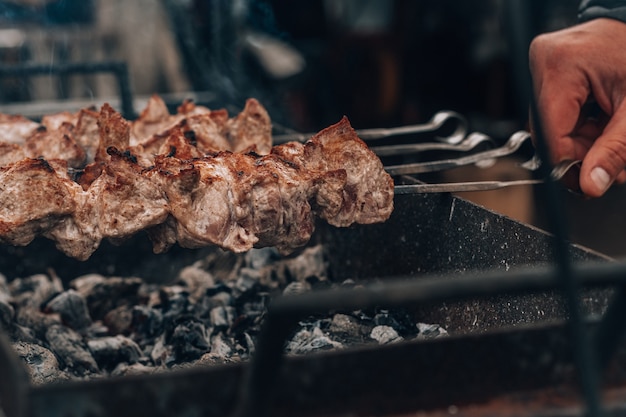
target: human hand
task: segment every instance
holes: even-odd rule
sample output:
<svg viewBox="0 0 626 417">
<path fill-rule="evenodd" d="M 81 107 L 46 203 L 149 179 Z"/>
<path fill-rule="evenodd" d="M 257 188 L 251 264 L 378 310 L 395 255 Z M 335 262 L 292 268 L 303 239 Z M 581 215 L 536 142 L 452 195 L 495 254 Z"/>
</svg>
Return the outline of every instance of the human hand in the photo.
<svg viewBox="0 0 626 417">
<path fill-rule="evenodd" d="M 554 164 L 567 159 L 583 161 L 580 171 L 579 186 L 582 192 L 591 197 L 600 197 L 615 182 L 626 183 L 626 76 L 626 24 L 616 20 L 600 18 L 562 30 L 541 35 L 534 39 L 530 47 L 530 66 L 537 105 L 545 136 Z"/>
</svg>

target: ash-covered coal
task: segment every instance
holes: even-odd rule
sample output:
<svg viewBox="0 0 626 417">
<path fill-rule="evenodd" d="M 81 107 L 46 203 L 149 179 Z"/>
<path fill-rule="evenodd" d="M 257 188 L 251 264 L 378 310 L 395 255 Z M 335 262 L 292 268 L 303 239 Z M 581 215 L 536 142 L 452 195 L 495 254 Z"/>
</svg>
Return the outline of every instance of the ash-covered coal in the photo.
<svg viewBox="0 0 626 417">
<path fill-rule="evenodd" d="M 275 297 L 337 286 L 356 286 L 354 282 L 333 283 L 327 276 L 327 269 L 322 246 L 304 249 L 298 256 L 283 258 L 272 248 L 256 249 L 240 255 L 217 250 L 201 260 L 180 270 L 176 281 L 166 284 L 147 282 L 138 277 L 115 277 L 92 274 L 79 277 L 65 284 L 53 273 L 17 278 L 8 283 L 0 274 L 0 325 L 10 336 L 14 349 L 27 366 L 33 385 L 60 381 L 154 372 L 173 368 L 245 361 L 254 353 L 255 345 L 269 300 Z M 336 312 L 303 320 L 286 345 L 285 353 L 300 354 L 372 343 L 387 344 L 409 339 L 438 337 L 447 334 L 439 326 L 414 322 L 408 312 L 387 310 Z"/>
</svg>

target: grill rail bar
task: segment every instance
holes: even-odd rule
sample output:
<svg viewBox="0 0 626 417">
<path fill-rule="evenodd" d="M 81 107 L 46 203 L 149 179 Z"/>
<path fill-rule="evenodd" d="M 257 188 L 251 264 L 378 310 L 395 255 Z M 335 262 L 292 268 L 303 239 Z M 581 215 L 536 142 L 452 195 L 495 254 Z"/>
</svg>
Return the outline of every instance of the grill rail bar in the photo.
<svg viewBox="0 0 626 417">
<path fill-rule="evenodd" d="M 547 220 L 551 224 L 554 235 L 554 261 L 561 288 L 569 311 L 568 323 L 581 385 L 584 394 L 588 415 L 593 416 L 605 415 L 600 398 L 598 359 L 592 342 L 584 328 L 583 319 L 579 297 L 580 285 L 578 278 L 573 273 L 572 261 L 568 249 L 568 223 L 564 203 L 559 195 L 557 182 L 550 178 L 542 188 Z M 513 74 L 517 92 L 526 99 L 520 102 L 522 108 L 529 108 L 535 134 L 535 147 L 541 162 L 538 173 L 548 179 L 552 167 L 550 161 L 550 148 L 543 128 L 542 119 L 532 87 L 532 81 L 528 71 L 530 67 L 528 52 L 532 38 L 531 29 L 531 16 L 528 3 L 521 0 L 515 0 L 504 3 L 504 16 L 507 21 L 508 35 L 511 45 L 514 68 Z"/>
<path fill-rule="evenodd" d="M 23 365 L 13 350 L 9 341 L 4 333 L 0 330 L 0 368 L 1 372 L 0 383 L 0 417 L 4 416 L 1 412 L 5 411 L 7 417 L 21 417 L 25 415 L 27 409 L 28 401 L 29 377 Z"/>
</svg>

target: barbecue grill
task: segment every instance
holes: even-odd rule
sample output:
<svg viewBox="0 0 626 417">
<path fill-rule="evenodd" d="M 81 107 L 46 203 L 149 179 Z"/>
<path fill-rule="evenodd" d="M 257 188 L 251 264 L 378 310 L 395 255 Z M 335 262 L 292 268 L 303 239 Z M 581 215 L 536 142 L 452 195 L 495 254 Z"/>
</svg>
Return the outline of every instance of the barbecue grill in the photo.
<svg viewBox="0 0 626 417">
<path fill-rule="evenodd" d="M 469 411 L 487 414 L 502 409 L 529 415 L 557 412 L 579 413 L 586 408 L 578 391 L 581 376 L 593 379 L 595 375 L 578 374 L 579 359 L 566 321 L 579 303 L 584 317 L 601 317 L 616 287 L 620 287 L 623 267 L 605 256 L 578 245 L 566 244 L 567 257 L 575 265 L 569 275 L 585 285 L 573 305 L 563 301 L 560 286 L 561 271 L 551 263 L 560 247 L 554 236 L 481 207 L 448 193 L 430 193 L 429 185 L 407 174 L 496 158 L 502 149 L 519 149 L 505 146 L 464 153 L 466 131 L 451 129 L 454 145 L 440 137 L 415 145 L 427 149 L 459 146 L 463 153 L 457 158 L 392 165 L 405 185 L 398 186 L 392 218 L 382 224 L 335 228 L 320 222 L 310 245 L 322 245 L 328 264 L 328 274 L 335 283 L 350 279 L 363 285 L 357 288 L 324 290 L 278 298 L 271 303 L 251 361 L 146 375 L 32 386 L 24 368 L 3 336 L 0 362 L 10 375 L 1 382 L 2 407 L 7 417 L 47 415 L 51 412 L 60 415 L 183 415 L 187 414 L 222 415 L 400 415 L 417 411 L 428 414 Z M 440 324 L 452 337 L 422 341 L 416 340 L 381 346 L 350 346 L 342 350 L 285 358 L 282 348 L 299 321 L 312 315 L 375 308 L 405 308 L 419 322 Z M 205 255 L 204 250 L 175 250 L 165 255 L 153 256 L 144 236 L 138 236 L 120 247 L 105 244 L 86 262 L 71 261 L 55 249 L 51 241 L 39 239 L 24 248 L 2 247 L 0 265 L 10 279 L 51 270 L 65 279 L 106 270 L 109 274 L 171 280 L 180 268 Z M 618 392 L 624 381 L 618 360 L 612 359 L 620 331 L 605 320 L 580 323 L 587 330 L 597 332 L 597 360 L 609 366 L 607 394 Z M 427 131 L 436 136 L 442 123 L 434 123 Z M 547 398 L 560 400 L 557 405 L 546 404 Z M 616 313 L 605 314 L 610 319 L 619 315 L 620 303 Z"/>
<path fill-rule="evenodd" d="M 163 374 L 36 386 L 30 386 L 25 372 L 3 336 L 0 363 L 12 376 L 2 379 L 2 402 L 5 415 L 103 415 L 231 415 L 242 405 L 241 414 L 262 415 L 264 406 L 271 415 L 398 415 L 418 411 L 435 415 L 455 410 L 488 414 L 505 410 L 521 415 L 547 415 L 564 412 L 578 415 L 583 408 L 565 307 L 559 296 L 557 271 L 551 266 L 554 238 L 544 232 L 512 220 L 448 194 L 409 194 L 396 196 L 396 208 L 390 220 L 384 224 L 337 229 L 319 224 L 316 239 L 324 243 L 329 261 L 329 272 L 334 279 L 350 278 L 366 284 L 361 290 L 323 291 L 278 299 L 269 308 L 266 332 L 261 334 L 253 362 L 167 372 Z M 453 335 L 448 338 L 359 348 L 295 357 L 281 357 L 281 348 L 295 322 L 310 314 L 366 308 L 375 305 L 408 307 L 421 322 L 440 323 Z M 582 246 L 568 245 L 568 250 L 575 263 L 574 271 L 585 287 L 581 300 L 584 313 L 595 318 L 604 312 L 614 287 L 621 284 L 623 266 Z M 624 381 L 619 354 L 610 361 L 606 394 L 618 395 Z M 600 325 L 594 319 L 584 326 L 594 329 Z M 101 268 L 96 258 L 87 262 L 94 268 Z M 609 338 L 619 331 L 611 328 Z"/>
<path fill-rule="evenodd" d="M 445 192 L 410 175 L 483 161 L 516 152 L 528 136 L 524 131 L 512 136 L 517 145 L 496 146 L 484 135 L 467 133 L 460 115 L 443 111 L 428 125 L 400 130 L 416 130 L 427 136 L 423 143 L 373 146 L 393 161 L 386 168 L 400 177 L 391 218 L 383 224 L 335 228 L 320 222 L 311 244 L 322 244 L 328 263 L 328 274 L 335 283 L 349 279 L 361 284 L 357 288 L 322 290 L 272 300 L 251 361 L 151 374 L 33 386 L 4 334 L 1 339 L 0 366 L 6 373 L 0 384 L 0 404 L 7 417 L 49 415 L 184 415 L 188 414 L 250 416 L 269 415 L 394 415 L 461 413 L 485 415 L 507 411 L 519 415 L 580 414 L 594 406 L 601 369 L 608 368 L 602 375 L 603 406 L 618 413 L 621 409 L 620 397 L 625 381 L 620 359 L 623 353 L 619 345 L 623 266 L 608 257 L 578 245 L 559 242 L 559 238 Z M 174 249 L 166 255 L 152 255 L 146 236 L 138 236 L 120 247 L 104 244 L 87 262 L 71 261 L 55 249 L 51 241 L 39 239 L 25 248 L 1 247 L 0 266 L 9 279 L 50 271 L 66 279 L 95 272 L 163 280 L 172 279 L 180 268 L 205 255 L 205 251 Z M 452 337 L 429 340 L 416 340 L 380 346 L 348 346 L 345 350 L 284 357 L 282 349 L 299 321 L 311 315 L 375 308 L 404 308 L 419 322 L 440 324 Z M 458 153 L 439 160 L 398 163 L 395 145 L 405 153 L 427 149 Z M 583 289 L 574 288 L 575 303 L 562 295 L 563 272 Z M 440 129 L 450 116 L 461 121 L 442 138 Z M 375 139 L 381 132 L 360 132 Z M 593 347 L 591 355 L 585 356 L 584 347 Z M 452 188 L 468 184 L 443 184 Z M 518 185 L 497 183 L 495 187 Z M 468 148 L 468 139 L 477 142 Z M 564 265 L 552 263 L 560 258 Z M 477 184 L 492 187 L 492 182 Z M 591 319 L 576 321 L 577 316 Z M 530 183 L 545 182 L 534 178 Z"/>
</svg>

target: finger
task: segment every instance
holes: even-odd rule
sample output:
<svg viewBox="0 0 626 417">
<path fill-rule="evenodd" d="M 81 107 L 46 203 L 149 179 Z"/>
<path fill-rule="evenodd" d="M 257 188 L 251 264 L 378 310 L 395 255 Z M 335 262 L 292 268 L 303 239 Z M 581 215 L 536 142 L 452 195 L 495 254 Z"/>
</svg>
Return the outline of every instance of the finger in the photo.
<svg viewBox="0 0 626 417">
<path fill-rule="evenodd" d="M 541 120 L 542 132 L 547 143 L 553 164 L 568 159 L 582 159 L 588 148 L 588 143 L 582 143 L 572 136 L 575 132 L 579 123 L 581 110 L 588 96 L 588 89 L 581 82 L 573 83 L 569 81 L 564 81 L 564 76 L 559 79 L 543 83 L 543 88 L 537 92 L 537 105 Z M 573 88 L 571 84 L 575 85 L 579 88 Z"/>
<path fill-rule="evenodd" d="M 590 196 L 597 197 L 603 195 L 613 182 L 617 179 L 620 181 L 625 178 L 623 172 L 626 165 L 626 106 L 622 105 L 614 115 L 602 133 L 591 147 L 585 157 L 581 168 L 580 185 L 582 192 Z"/>
<path fill-rule="evenodd" d="M 543 135 L 548 145 L 554 164 L 566 159 L 582 159 L 586 148 L 578 146 L 572 136 L 579 122 L 583 107 L 588 101 L 591 94 L 589 79 L 580 66 L 572 64 L 572 59 L 578 60 L 579 53 L 568 48 L 568 43 L 559 42 L 555 41 L 555 35 L 558 39 L 559 34 L 549 34 L 536 37 L 531 44 L 529 53 L 530 67 L 533 78 L 533 87 Z M 534 124 L 533 129 L 537 129 L 537 122 L 530 120 Z"/>
</svg>

